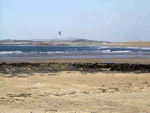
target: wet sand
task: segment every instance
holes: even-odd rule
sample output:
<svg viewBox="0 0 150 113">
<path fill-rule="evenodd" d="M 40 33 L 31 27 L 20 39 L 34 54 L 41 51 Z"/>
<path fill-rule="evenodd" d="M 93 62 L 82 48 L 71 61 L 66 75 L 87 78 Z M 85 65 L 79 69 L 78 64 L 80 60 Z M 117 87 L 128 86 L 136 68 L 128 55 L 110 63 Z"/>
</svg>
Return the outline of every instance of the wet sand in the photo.
<svg viewBox="0 0 150 113">
<path fill-rule="evenodd" d="M 143 74 L 123 73 L 81 73 L 77 71 L 64 71 L 57 73 L 44 73 L 24 74 L 20 74 L 21 77 L 8 77 L 12 75 L 0 74 L 0 113 L 56 113 L 54 112 L 63 113 L 101 113 L 99 112 L 106 113 L 150 113 L 150 74 L 148 73 Z"/>
<path fill-rule="evenodd" d="M 42 58 L 28 58 L 28 60 L 24 60 L 26 59 L 19 57 L 21 58 L 0 58 L 0 62 L 14 63 L 15 61 L 15 63 L 24 62 L 30 62 L 34 63 L 39 62 L 68 62 L 72 63 L 76 62 L 80 62 L 87 63 L 85 62 L 92 63 L 104 63 L 104 62 L 108 63 L 111 62 L 109 63 L 113 62 L 111 63 L 115 62 L 118 63 L 116 62 L 121 63 L 133 63 L 146 64 L 150 64 L 150 59 L 148 58 L 133 58 L 135 59 L 131 58 L 121 58 L 105 59 L 83 59 L 85 58 L 81 59 L 82 58 L 78 59 L 61 59 L 45 58 L 46 59 Z"/>
<path fill-rule="evenodd" d="M 123 59 L 59 59 L 47 60 L 43 60 L 37 62 L 67 62 L 73 63 L 76 62 L 83 62 L 86 63 L 86 62 L 90 63 L 88 62 L 93 63 L 98 63 L 96 62 L 101 63 L 106 63 L 104 62 L 109 63 L 107 62 L 114 63 L 112 62 L 117 63 L 133 63 L 146 64 L 150 64 L 150 59 L 127 59 L 121 58 Z M 38 61 L 31 61 L 34 62 L 36 62 Z"/>
</svg>

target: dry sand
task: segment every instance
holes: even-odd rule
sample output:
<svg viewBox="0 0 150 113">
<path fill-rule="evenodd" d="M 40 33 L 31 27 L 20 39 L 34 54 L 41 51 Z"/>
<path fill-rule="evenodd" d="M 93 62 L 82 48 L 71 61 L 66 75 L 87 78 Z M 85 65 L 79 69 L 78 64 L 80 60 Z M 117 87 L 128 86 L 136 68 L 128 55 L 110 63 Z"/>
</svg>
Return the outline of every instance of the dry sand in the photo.
<svg viewBox="0 0 150 113">
<path fill-rule="evenodd" d="M 0 74 L 0 113 L 51 113 L 55 112 L 62 113 L 150 113 L 150 73 L 141 74 L 125 73 L 92 73 L 94 74 L 88 73 L 82 73 L 75 71 L 69 72 L 65 72 L 53 73 L 46 73 L 24 74 L 19 74 L 15 77 L 11 77 L 11 75 Z"/>
</svg>

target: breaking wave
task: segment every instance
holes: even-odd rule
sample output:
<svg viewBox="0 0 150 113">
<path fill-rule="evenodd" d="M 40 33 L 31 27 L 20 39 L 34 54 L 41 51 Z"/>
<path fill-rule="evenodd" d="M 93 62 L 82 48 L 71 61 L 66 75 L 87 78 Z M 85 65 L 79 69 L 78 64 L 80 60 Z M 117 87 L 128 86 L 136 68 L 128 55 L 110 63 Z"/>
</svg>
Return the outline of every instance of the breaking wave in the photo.
<svg viewBox="0 0 150 113">
<path fill-rule="evenodd" d="M 150 50 L 150 48 L 142 48 L 140 49 L 146 50 Z"/>
<path fill-rule="evenodd" d="M 111 47 L 104 47 L 106 46 L 102 47 L 96 48 L 98 49 L 102 49 L 109 48 Z"/>
<path fill-rule="evenodd" d="M 110 53 L 112 51 L 108 50 L 102 50 L 102 53 Z"/>
<path fill-rule="evenodd" d="M 89 51 L 91 50 L 83 51 L 49 51 L 41 52 L 35 51 L 29 52 L 15 51 L 4 51 L 0 52 L 0 55 L 12 55 L 10 54 L 15 55 L 26 55 L 24 56 L 28 55 L 32 55 L 30 56 L 35 55 L 47 55 L 45 54 L 49 55 L 64 54 L 91 54 L 106 53 L 123 53 L 132 52 L 130 51 L 112 51 L 109 49 L 107 50 L 95 50 Z"/>
<path fill-rule="evenodd" d="M 131 49 L 139 49 L 139 47 L 126 47 L 124 48 Z"/>
<path fill-rule="evenodd" d="M 127 53 L 132 51 L 112 51 L 112 53 Z"/>
<path fill-rule="evenodd" d="M 0 54 L 22 54 L 24 52 L 18 51 L 1 51 Z"/>
<path fill-rule="evenodd" d="M 104 55 L 150 55 L 150 47 L 110 47 L 106 46 L 96 47 L 60 47 L 42 46 L 31 46 L 25 45 L 13 46 L 3 45 L 1 46 L 0 44 L 0 57 L 15 57 L 20 56 L 22 57 L 27 56 L 31 57 L 30 56 L 36 57 L 37 56 L 53 56 L 53 55 L 57 56 L 62 55 L 60 56 L 67 55 L 79 55 L 77 54 L 84 55 L 95 55 L 99 54 Z"/>
</svg>

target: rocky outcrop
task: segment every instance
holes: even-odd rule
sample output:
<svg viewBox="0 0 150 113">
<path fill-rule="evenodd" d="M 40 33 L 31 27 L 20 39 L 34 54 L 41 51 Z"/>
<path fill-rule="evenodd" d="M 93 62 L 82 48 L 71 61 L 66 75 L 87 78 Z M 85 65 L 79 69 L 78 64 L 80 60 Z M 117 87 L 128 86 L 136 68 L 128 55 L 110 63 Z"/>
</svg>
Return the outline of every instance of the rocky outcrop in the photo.
<svg viewBox="0 0 150 113">
<path fill-rule="evenodd" d="M 127 72 L 144 73 L 150 73 L 150 64 L 132 64 L 124 63 L 120 64 L 112 63 L 58 63 L 54 62 L 46 63 L 31 63 L 27 62 L 15 63 L 6 63 L 4 62 L 0 64 L 0 73 L 4 73 L 7 74 L 12 73 L 10 74 L 27 73 L 39 72 L 42 73 L 54 72 L 65 71 L 76 71 L 89 72 L 93 73 L 94 72 L 107 72 L 105 71 L 114 72 Z"/>
</svg>

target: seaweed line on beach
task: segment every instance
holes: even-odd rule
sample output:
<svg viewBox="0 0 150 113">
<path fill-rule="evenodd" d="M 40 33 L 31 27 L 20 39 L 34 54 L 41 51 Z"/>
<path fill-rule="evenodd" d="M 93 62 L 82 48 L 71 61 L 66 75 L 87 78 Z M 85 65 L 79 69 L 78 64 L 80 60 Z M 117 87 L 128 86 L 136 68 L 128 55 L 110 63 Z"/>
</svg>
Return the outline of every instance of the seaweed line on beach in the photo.
<svg viewBox="0 0 150 113">
<path fill-rule="evenodd" d="M 150 64 L 138 64 L 120 63 L 119 64 L 113 63 L 58 63 L 54 62 L 44 63 L 31 63 L 27 62 L 15 63 L 8 63 L 4 62 L 0 64 L 0 73 L 8 74 L 12 74 L 12 76 L 10 77 L 17 76 L 16 74 L 23 74 L 23 73 L 32 75 L 32 74 L 36 72 L 41 73 L 53 73 L 63 71 L 79 71 L 84 74 L 85 73 L 93 73 L 97 72 L 112 73 L 116 73 L 121 72 L 125 73 L 129 72 L 133 72 L 138 74 L 139 73 L 150 73 Z M 23 76 L 18 76 L 21 77 Z"/>
</svg>

